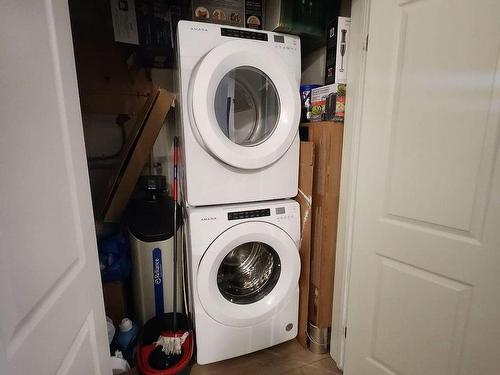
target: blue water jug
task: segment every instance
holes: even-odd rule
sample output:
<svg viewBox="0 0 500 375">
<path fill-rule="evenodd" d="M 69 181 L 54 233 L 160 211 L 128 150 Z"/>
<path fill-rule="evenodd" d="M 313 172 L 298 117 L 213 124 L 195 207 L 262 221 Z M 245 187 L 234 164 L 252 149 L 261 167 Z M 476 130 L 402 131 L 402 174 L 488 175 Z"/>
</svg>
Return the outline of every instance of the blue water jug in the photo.
<svg viewBox="0 0 500 375">
<path fill-rule="evenodd" d="M 126 360 L 131 361 L 133 357 L 134 349 L 139 331 L 139 327 L 128 318 L 123 318 L 120 324 L 119 328 L 115 334 L 114 339 L 114 343 L 117 348 L 122 352 Z"/>
</svg>

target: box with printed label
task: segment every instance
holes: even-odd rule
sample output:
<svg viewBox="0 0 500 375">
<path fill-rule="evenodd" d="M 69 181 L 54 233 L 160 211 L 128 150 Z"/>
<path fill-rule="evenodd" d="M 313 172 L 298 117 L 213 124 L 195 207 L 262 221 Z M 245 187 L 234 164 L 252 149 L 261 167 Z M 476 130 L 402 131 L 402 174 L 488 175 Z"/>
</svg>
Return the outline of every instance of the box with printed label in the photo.
<svg viewBox="0 0 500 375">
<path fill-rule="evenodd" d="M 326 85 L 318 88 L 314 88 L 311 92 L 311 110 L 310 121 L 322 121 L 324 117 L 326 111 L 327 103 L 335 103 L 336 99 L 337 88 L 337 84 L 332 84 L 330 85 Z"/>
<path fill-rule="evenodd" d="M 243 27 L 257 29 L 262 29 L 263 23 L 263 11 L 262 0 L 192 0 L 192 20 L 197 21 L 222 24 L 239 27 Z"/>
<path fill-rule="evenodd" d="M 347 83 L 347 64 L 349 48 L 350 26 L 352 20 L 348 17 L 338 17 L 335 21 L 329 24 L 327 28 L 327 33 L 325 75 L 325 84 L 342 83 Z"/>
</svg>

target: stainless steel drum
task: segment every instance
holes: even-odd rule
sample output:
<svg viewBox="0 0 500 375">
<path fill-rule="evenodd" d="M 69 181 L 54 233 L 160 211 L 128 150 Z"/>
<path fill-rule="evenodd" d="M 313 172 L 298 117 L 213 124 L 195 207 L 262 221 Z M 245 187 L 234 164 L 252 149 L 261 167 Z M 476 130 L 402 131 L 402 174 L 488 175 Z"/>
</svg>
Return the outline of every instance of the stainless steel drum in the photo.
<svg viewBox="0 0 500 375">
<path fill-rule="evenodd" d="M 266 244 L 261 242 L 248 242 L 238 246 L 226 255 L 219 268 L 217 278 L 218 287 L 222 295 L 231 302 L 239 304 L 246 304 L 253 303 L 265 297 L 274 287 L 279 279 L 281 266 L 279 257 L 275 250 Z"/>
</svg>

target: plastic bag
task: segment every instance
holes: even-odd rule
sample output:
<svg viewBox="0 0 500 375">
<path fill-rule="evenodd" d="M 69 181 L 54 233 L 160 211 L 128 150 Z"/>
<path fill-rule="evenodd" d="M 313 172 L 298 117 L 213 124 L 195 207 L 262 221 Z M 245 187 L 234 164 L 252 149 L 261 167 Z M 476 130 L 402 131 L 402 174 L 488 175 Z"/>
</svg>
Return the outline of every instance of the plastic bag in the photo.
<svg viewBox="0 0 500 375">
<path fill-rule="evenodd" d="M 127 279 L 131 272 L 131 267 L 130 250 L 128 238 L 124 234 L 120 232 L 99 241 L 98 246 L 99 258 L 102 282 L 106 283 L 107 282 L 123 280 Z"/>
</svg>

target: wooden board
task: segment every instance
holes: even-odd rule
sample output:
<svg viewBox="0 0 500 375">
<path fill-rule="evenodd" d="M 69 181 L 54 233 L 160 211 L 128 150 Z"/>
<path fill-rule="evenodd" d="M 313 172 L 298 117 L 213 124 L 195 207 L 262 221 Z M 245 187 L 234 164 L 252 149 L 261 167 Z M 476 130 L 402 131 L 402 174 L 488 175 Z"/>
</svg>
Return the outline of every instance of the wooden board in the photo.
<svg viewBox="0 0 500 375">
<path fill-rule="evenodd" d="M 315 152 L 312 203 L 312 236 L 311 259 L 311 271 L 309 297 L 309 321 L 319 328 L 331 327 L 331 320 L 333 297 L 333 288 L 335 265 L 335 256 L 337 233 L 341 162 L 342 157 L 343 123 L 329 121 L 303 124 L 301 134 L 308 134 L 304 137 L 309 141 L 314 143 Z"/>
<path fill-rule="evenodd" d="M 136 183 L 146 162 L 148 161 L 150 153 L 160 130 L 163 125 L 165 118 L 173 103 L 174 95 L 162 89 L 158 89 L 157 91 L 151 94 L 141 113 L 138 117 L 134 129 L 122 151 L 119 161 L 111 178 L 110 178 L 105 202 L 101 212 L 105 222 L 118 222 L 133 192 Z"/>
<path fill-rule="evenodd" d="M 299 282 L 299 287 L 300 291 L 299 298 L 298 334 L 297 338 L 303 347 L 307 348 L 307 333 L 308 311 L 309 298 L 310 268 L 311 236 L 312 195 L 313 183 L 314 153 L 314 142 L 300 142 L 300 149 L 299 174 L 299 192 L 295 199 L 300 205 L 301 219 L 301 242 L 299 251 L 301 262 L 301 272 Z"/>
</svg>

